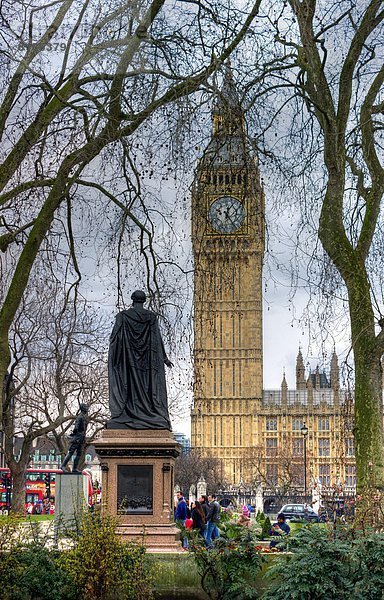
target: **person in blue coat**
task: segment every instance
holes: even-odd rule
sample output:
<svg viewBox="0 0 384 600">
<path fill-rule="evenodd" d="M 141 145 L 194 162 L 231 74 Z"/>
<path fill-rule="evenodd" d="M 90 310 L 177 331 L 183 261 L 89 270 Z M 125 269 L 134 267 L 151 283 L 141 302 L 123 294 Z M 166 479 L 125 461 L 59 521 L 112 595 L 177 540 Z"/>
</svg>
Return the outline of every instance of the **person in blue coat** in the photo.
<svg viewBox="0 0 384 600">
<path fill-rule="evenodd" d="M 182 492 L 177 492 L 177 503 L 175 511 L 175 522 L 180 526 L 184 528 L 186 519 L 188 515 L 187 506 L 185 499 Z M 188 542 L 187 537 L 183 536 L 182 539 L 182 544 L 183 548 L 187 548 Z"/>
<path fill-rule="evenodd" d="M 270 544 L 270 548 L 274 548 L 281 542 L 282 538 L 290 533 L 290 528 L 286 521 L 285 515 L 282 513 L 277 514 L 277 521 L 272 525 L 270 533 L 271 536 L 275 536 L 279 539 L 271 540 Z"/>
</svg>

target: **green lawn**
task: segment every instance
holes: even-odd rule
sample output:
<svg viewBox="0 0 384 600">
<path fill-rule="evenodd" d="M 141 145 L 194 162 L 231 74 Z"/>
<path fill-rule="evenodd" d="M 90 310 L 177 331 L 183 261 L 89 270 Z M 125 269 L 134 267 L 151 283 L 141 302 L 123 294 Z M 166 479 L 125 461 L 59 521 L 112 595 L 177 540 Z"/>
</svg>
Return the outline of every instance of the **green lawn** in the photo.
<svg viewBox="0 0 384 600">
<path fill-rule="evenodd" d="M 49 521 L 54 519 L 54 515 L 26 515 L 22 518 L 27 522 L 38 521 Z M 8 518 L 8 515 L 0 515 L 0 520 L 4 520 L 4 519 Z"/>
<path fill-rule="evenodd" d="M 27 514 L 26 519 L 28 522 L 33 521 L 49 521 L 54 520 L 54 515 L 28 515 Z"/>
</svg>

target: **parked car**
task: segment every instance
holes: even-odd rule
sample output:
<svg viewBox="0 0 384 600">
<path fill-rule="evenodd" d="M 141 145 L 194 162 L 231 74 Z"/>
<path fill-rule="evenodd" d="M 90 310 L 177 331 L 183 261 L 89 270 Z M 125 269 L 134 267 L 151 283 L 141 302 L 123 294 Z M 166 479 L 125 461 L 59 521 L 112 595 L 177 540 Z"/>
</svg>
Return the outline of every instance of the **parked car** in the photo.
<svg viewBox="0 0 384 600">
<path fill-rule="evenodd" d="M 302 519 L 313 522 L 318 522 L 319 518 L 318 514 L 309 506 L 304 504 L 285 504 L 279 512 L 284 514 L 287 519 L 294 519 L 292 518 Z"/>
</svg>

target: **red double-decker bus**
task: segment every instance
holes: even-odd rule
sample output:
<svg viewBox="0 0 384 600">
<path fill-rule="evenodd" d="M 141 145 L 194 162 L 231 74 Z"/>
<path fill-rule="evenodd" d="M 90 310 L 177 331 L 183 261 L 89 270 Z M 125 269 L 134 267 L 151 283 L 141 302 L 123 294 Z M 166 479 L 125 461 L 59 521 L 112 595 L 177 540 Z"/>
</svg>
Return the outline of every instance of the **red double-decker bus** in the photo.
<svg viewBox="0 0 384 600">
<path fill-rule="evenodd" d="M 27 469 L 25 477 L 25 505 L 28 512 L 51 514 L 54 512 L 56 475 L 62 473 L 62 470 L 46 469 Z M 12 504 L 12 480 L 10 470 L 6 468 L 0 468 L 0 509 L 3 513 L 8 512 Z M 93 503 L 93 494 L 92 479 L 90 475 L 87 471 L 82 471 L 83 475 L 87 477 L 88 485 L 88 502 L 91 507 Z"/>
</svg>

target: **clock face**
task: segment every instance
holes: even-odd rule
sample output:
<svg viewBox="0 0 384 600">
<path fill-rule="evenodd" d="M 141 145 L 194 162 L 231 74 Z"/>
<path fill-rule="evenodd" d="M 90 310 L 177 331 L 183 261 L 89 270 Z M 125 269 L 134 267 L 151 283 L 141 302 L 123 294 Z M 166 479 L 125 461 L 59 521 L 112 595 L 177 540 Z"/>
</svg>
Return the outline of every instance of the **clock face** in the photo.
<svg viewBox="0 0 384 600">
<path fill-rule="evenodd" d="M 215 200 L 211 205 L 208 212 L 208 218 L 213 228 L 220 233 L 232 233 L 238 230 L 242 225 L 245 219 L 246 213 L 244 205 L 238 199 L 228 196 L 224 196 Z"/>
</svg>

